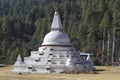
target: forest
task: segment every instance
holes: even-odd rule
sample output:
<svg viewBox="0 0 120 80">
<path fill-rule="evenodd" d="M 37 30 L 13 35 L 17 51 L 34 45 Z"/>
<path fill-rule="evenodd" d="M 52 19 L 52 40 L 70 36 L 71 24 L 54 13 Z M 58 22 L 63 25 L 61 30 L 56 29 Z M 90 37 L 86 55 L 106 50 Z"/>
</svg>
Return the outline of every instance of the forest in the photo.
<svg viewBox="0 0 120 80">
<path fill-rule="evenodd" d="M 10 64 L 14 63 L 19 53 L 23 57 L 28 56 L 30 55 L 30 51 L 37 50 L 43 41 L 44 36 L 50 31 L 50 28 L 54 14 L 56 8 L 57 8 L 60 15 L 63 26 L 64 32 L 66 32 L 69 36 L 71 42 L 73 46 L 74 47 L 79 51 L 84 52 L 88 52 L 93 54 L 97 57 L 101 58 L 106 61 L 106 59 L 110 62 L 112 58 L 113 44 L 114 42 L 114 61 L 117 61 L 118 57 L 120 57 L 120 4 L 120 0 L 0 0 L 0 63 L 9 64 Z"/>
</svg>

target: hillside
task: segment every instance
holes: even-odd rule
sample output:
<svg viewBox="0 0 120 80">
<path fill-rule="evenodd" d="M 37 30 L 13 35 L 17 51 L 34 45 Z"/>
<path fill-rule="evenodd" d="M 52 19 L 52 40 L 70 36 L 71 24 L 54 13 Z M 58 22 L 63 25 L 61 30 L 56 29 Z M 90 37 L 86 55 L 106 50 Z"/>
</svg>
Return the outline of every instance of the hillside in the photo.
<svg viewBox="0 0 120 80">
<path fill-rule="evenodd" d="M 104 53 L 102 57 L 103 57 L 104 61 L 106 61 L 106 59 L 107 53 L 111 53 L 107 56 L 109 56 L 109 60 L 111 59 L 112 47 L 114 28 L 115 26 L 117 29 L 116 28 L 115 38 L 116 36 L 115 43 L 115 60 L 117 60 L 120 55 L 120 30 L 119 32 L 120 24 L 120 0 L 0 0 L 0 52 L 0 63 L 14 63 L 18 54 L 20 54 L 23 56 L 28 56 L 31 50 L 37 50 L 38 46 L 40 46 L 46 33 L 50 32 L 50 28 L 53 16 L 56 8 L 58 8 L 58 13 L 59 11 L 62 20 L 64 31 L 69 35 L 71 42 L 76 49 L 85 52 L 89 52 L 95 54 L 98 52 L 100 53 L 102 52 Z M 107 50 L 108 40 L 108 32 L 110 35 L 109 40 L 109 50 Z M 104 43 L 104 48 L 103 46 Z"/>
</svg>

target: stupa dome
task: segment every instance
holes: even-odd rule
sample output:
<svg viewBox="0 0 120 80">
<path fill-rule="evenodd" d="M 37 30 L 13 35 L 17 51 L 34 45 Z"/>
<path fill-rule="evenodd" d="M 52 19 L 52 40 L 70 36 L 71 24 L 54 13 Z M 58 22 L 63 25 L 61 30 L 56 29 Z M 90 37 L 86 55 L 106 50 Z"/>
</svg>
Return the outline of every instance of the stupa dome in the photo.
<svg viewBox="0 0 120 80">
<path fill-rule="evenodd" d="M 48 33 L 45 37 L 42 45 L 70 45 L 70 41 L 68 36 L 64 33 L 59 31 L 52 31 Z"/>
<path fill-rule="evenodd" d="M 56 12 L 55 12 L 53 20 L 51 27 L 51 30 L 44 38 L 42 45 L 71 45 L 70 42 L 69 38 L 62 30 L 62 26 L 59 14 Z"/>
</svg>

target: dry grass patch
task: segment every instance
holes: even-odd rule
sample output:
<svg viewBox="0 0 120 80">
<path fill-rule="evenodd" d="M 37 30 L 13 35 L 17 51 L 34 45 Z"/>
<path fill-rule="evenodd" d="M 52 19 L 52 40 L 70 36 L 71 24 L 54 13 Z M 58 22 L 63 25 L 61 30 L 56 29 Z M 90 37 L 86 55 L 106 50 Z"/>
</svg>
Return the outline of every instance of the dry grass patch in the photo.
<svg viewBox="0 0 120 80">
<path fill-rule="evenodd" d="M 95 67 L 97 68 L 97 73 L 99 74 L 93 74 L 95 73 L 89 74 L 82 74 L 84 73 L 80 74 L 67 74 L 63 73 L 57 74 L 24 74 L 20 75 L 11 73 L 11 72 L 13 68 L 13 66 L 8 66 L 4 67 L 0 67 L 0 80 L 120 80 L 120 70 L 119 72 L 118 67 L 104 66 L 99 66 Z"/>
</svg>

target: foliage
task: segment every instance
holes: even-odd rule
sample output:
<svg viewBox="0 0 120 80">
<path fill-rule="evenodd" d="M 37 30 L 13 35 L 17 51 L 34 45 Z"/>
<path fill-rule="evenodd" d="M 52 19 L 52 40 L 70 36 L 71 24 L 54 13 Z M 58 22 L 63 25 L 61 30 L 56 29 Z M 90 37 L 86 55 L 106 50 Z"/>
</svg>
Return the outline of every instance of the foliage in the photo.
<svg viewBox="0 0 120 80">
<path fill-rule="evenodd" d="M 9 63 L 14 62 L 18 54 L 20 54 L 23 56 L 27 56 L 31 50 L 35 50 L 39 47 L 42 42 L 45 35 L 50 31 L 50 27 L 54 13 L 56 7 L 58 8 L 58 12 L 59 12 L 61 16 L 60 15 L 63 25 L 64 31 L 68 34 L 73 45 L 76 49 L 81 51 L 88 52 L 95 54 L 97 51 L 101 51 L 102 49 L 102 40 L 105 40 L 105 44 L 106 46 L 107 42 L 107 32 L 109 29 L 111 36 L 110 40 L 111 39 L 110 43 L 112 42 L 113 30 L 115 26 L 118 28 L 120 27 L 120 0 L 0 0 L 0 51 L 0 59 L 1 63 Z M 119 31 L 117 31 L 116 36 L 117 36 L 116 40 L 115 53 L 116 59 L 120 54 L 120 49 L 119 51 L 120 38 Z M 112 50 L 112 44 L 110 44 L 110 50 Z M 108 50 L 104 50 L 104 54 L 106 54 Z M 105 33 L 105 34 L 104 38 L 102 37 L 103 33 Z M 108 48 L 105 46 L 105 49 Z"/>
</svg>

